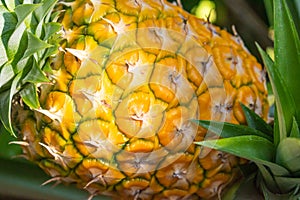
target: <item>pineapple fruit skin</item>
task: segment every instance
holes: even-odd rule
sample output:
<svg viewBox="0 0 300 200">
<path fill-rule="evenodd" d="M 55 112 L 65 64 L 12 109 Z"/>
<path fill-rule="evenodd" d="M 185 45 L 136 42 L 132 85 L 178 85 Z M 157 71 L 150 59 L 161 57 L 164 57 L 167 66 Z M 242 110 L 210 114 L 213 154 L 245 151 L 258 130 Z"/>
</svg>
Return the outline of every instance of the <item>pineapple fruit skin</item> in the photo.
<svg viewBox="0 0 300 200">
<path fill-rule="evenodd" d="M 246 162 L 243 159 L 217 151 L 196 146 L 193 142 L 217 137 L 192 123 L 190 119 L 220 120 L 240 124 L 246 123 L 239 102 L 252 107 L 259 115 L 267 117 L 268 108 L 264 72 L 261 66 L 256 60 L 244 47 L 240 38 L 189 14 L 180 8 L 162 0 L 135 0 L 128 1 L 116 0 L 90 1 L 76 0 L 68 2 L 60 2 L 56 9 L 62 11 L 60 18 L 63 30 L 60 52 L 51 61 L 53 72 L 48 75 L 53 84 L 42 84 L 40 88 L 40 109 L 32 110 L 20 105 L 14 105 L 13 116 L 20 138 L 28 145 L 23 145 L 24 156 L 37 164 L 52 177 L 51 181 L 76 184 L 81 188 L 85 189 L 93 196 L 101 194 L 123 199 L 213 199 L 220 195 L 225 187 L 230 184 L 240 176 L 238 166 Z"/>
</svg>

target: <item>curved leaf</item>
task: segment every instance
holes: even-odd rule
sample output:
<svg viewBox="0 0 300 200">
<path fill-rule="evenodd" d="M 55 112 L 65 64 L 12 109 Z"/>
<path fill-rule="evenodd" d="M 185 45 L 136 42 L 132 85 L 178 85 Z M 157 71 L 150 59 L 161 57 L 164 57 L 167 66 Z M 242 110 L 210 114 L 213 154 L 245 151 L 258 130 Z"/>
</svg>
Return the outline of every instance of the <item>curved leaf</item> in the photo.
<svg viewBox="0 0 300 200">
<path fill-rule="evenodd" d="M 214 140 L 207 140 L 194 143 L 200 145 L 228 153 L 233 154 L 233 155 L 247 159 L 259 164 L 269 167 L 273 174 L 277 176 L 285 176 L 289 175 L 289 171 L 283 167 L 273 162 L 275 150 L 274 146 L 271 142 L 264 138 L 258 136 L 252 135 L 241 136 Z"/>
<path fill-rule="evenodd" d="M 278 71 L 283 81 L 287 88 L 287 90 L 290 94 L 295 103 L 300 102 L 300 95 L 299 91 L 300 81 L 300 43 L 299 36 L 294 23 L 289 9 L 287 4 L 285 0 L 274 0 L 274 21 L 276 22 L 274 25 L 274 36 L 275 38 L 274 43 L 275 63 L 275 67 Z M 288 132 L 290 131 L 291 127 L 293 113 L 288 113 L 290 114 L 289 118 L 285 117 Z M 300 106 L 295 106 L 296 114 L 296 119 L 299 125 L 300 121 Z M 281 100 L 281 104 L 286 105 L 286 107 L 293 106 L 282 101 Z"/>
<path fill-rule="evenodd" d="M 298 138 L 286 138 L 280 142 L 277 149 L 276 156 L 276 163 L 277 163 L 285 167 L 291 171 L 292 173 L 295 172 L 300 171 L 300 139 Z"/>
<path fill-rule="evenodd" d="M 212 121 L 200 120 L 193 120 L 193 122 L 194 122 L 201 126 L 218 135 L 223 138 L 227 138 L 240 136 L 249 135 L 254 135 L 259 136 L 268 140 L 271 142 L 273 141 L 273 138 L 269 135 L 266 134 L 247 126 L 234 124 L 223 122 Z"/>
<path fill-rule="evenodd" d="M 20 92 L 20 96 L 21 94 L 22 99 L 30 108 L 34 109 L 38 109 L 40 106 L 38 99 L 37 91 L 36 88 L 35 84 L 29 83 L 31 84 L 27 84 Z"/>
<path fill-rule="evenodd" d="M 58 1 L 59 0 L 46 0 L 48 1 L 43 1 L 41 6 L 35 11 L 35 17 L 36 17 L 38 22 L 43 21 L 44 21 L 43 19 L 47 16 L 45 15 L 51 14 L 51 11 L 54 6 L 55 6 Z M 48 22 L 48 19 L 47 20 Z"/>
<path fill-rule="evenodd" d="M 32 64 L 31 69 L 26 75 L 22 81 L 25 83 L 26 82 L 36 83 L 49 82 L 49 80 L 44 73 L 37 65 L 37 63 L 33 60 L 31 64 Z"/>
<path fill-rule="evenodd" d="M 274 94 L 275 98 L 276 108 L 277 113 L 275 115 L 275 122 L 274 120 L 275 125 L 279 127 L 278 130 L 275 126 L 274 131 L 274 142 L 275 146 L 277 146 L 281 140 L 287 137 L 292 124 L 292 118 L 296 112 L 296 108 L 295 103 L 292 98 L 281 76 L 278 71 L 277 67 L 275 67 L 273 62 L 269 56 L 261 49 L 259 45 L 257 45 L 257 47 L 262 57 L 264 63 L 267 69 L 270 80 Z M 286 127 L 289 125 L 290 127 Z"/>
<path fill-rule="evenodd" d="M 17 27 L 22 23 L 23 23 L 28 16 L 36 9 L 41 5 L 38 4 L 21 4 L 17 6 L 14 11 L 15 11 L 15 12 L 17 16 L 18 22 L 16 26 Z"/>
<path fill-rule="evenodd" d="M 278 191 L 279 188 L 274 178 L 274 175 L 270 172 L 272 171 L 268 170 L 266 166 L 259 163 L 256 163 L 256 166 L 257 164 L 259 170 L 259 174 L 263 179 L 266 184 L 271 191 Z"/>
<path fill-rule="evenodd" d="M 276 176 L 274 178 L 275 180 L 280 186 L 281 191 L 283 191 L 283 193 L 291 192 L 291 191 L 296 189 L 296 187 L 300 185 L 300 178 L 292 177 Z M 292 193 L 291 195 L 293 195 Z"/>
<path fill-rule="evenodd" d="M 55 34 L 60 30 L 62 25 L 58 23 L 52 22 L 51 22 L 44 24 L 45 34 L 45 35 L 43 39 L 46 40 L 48 40 L 51 36 Z"/>
<path fill-rule="evenodd" d="M 33 54 L 50 47 L 52 46 L 46 42 L 43 41 L 30 32 L 27 32 L 28 38 L 28 47 L 25 52 L 24 57 L 24 58 L 33 55 Z"/>
<path fill-rule="evenodd" d="M 299 190 L 298 192 L 297 188 L 293 188 L 295 189 L 291 191 L 277 191 L 275 194 L 274 192 L 269 190 L 268 185 L 262 181 L 261 182 L 260 180 L 259 185 L 263 193 L 264 199 L 271 200 L 298 200 L 300 196 L 299 195 Z"/>
<path fill-rule="evenodd" d="M 242 104 L 241 105 L 241 106 L 244 112 L 246 118 L 247 124 L 248 126 L 252 128 L 260 131 L 267 134 L 272 135 L 273 135 L 273 131 L 272 127 L 268 124 L 258 115 L 253 111 L 251 110 L 246 106 Z"/>
<path fill-rule="evenodd" d="M 234 155 L 240 157 L 250 160 L 256 163 L 264 165 L 270 168 L 273 174 L 279 176 L 285 176 L 289 175 L 289 171 L 283 167 L 273 162 L 275 151 L 274 145 L 268 140 L 262 137 L 257 136 L 253 135 L 247 135 L 243 136 L 233 137 L 214 140 L 207 140 L 194 143 L 200 145 L 211 148 L 229 153 Z"/>
<path fill-rule="evenodd" d="M 273 0 L 264 0 L 264 4 L 265 6 L 266 12 L 268 19 L 269 22 L 272 27 L 274 23 L 273 18 Z"/>
<path fill-rule="evenodd" d="M 300 138 L 300 132 L 299 127 L 297 123 L 295 118 L 293 118 L 293 123 L 290 135 L 289 137 Z"/>
<path fill-rule="evenodd" d="M 9 82 L 14 76 L 14 71 L 10 63 L 7 63 L 2 66 L 1 65 L 0 72 L 0 88 Z"/>
<path fill-rule="evenodd" d="M 12 126 L 11 121 L 11 103 L 14 95 L 17 91 L 17 87 L 19 82 L 21 78 L 21 74 L 17 74 L 13 80 L 10 90 L 8 90 L 4 92 L 1 93 L 0 98 L 0 107 L 1 109 L 0 118 L 4 126 L 11 134 L 15 136 Z"/>
<path fill-rule="evenodd" d="M 274 155 L 275 150 L 273 144 L 269 141 L 264 138 L 258 136 L 248 135 L 247 136 L 243 136 L 227 138 L 214 140 L 207 140 L 199 142 L 196 142 L 196 144 L 219 150 L 224 151 L 231 154 L 256 162 L 260 163 L 265 161 L 270 162 L 272 162 Z"/>
<path fill-rule="evenodd" d="M 7 53 L 9 60 L 15 59 L 14 58 L 15 54 L 18 52 L 20 45 L 22 42 L 21 38 L 23 37 L 23 34 L 26 28 L 25 24 L 20 24 L 13 32 L 10 36 L 8 41 L 7 48 Z"/>
</svg>

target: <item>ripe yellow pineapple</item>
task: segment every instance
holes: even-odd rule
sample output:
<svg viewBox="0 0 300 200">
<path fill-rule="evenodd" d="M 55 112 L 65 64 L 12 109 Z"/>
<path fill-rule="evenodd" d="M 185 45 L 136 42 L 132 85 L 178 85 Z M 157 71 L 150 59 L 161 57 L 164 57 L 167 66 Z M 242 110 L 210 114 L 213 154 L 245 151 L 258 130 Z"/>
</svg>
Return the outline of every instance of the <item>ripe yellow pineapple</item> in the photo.
<svg viewBox="0 0 300 200">
<path fill-rule="evenodd" d="M 58 51 L 45 62 L 50 64 L 51 70 L 44 64 L 41 68 L 50 82 L 33 83 L 38 89 L 38 104 L 36 108 L 29 105 L 25 90 L 15 97 L 12 113 L 13 123 L 20 139 L 17 143 L 22 145 L 25 157 L 36 163 L 52 177 L 49 181 L 73 183 L 86 190 L 93 196 L 101 194 L 124 199 L 212 199 L 220 196 L 224 188 L 238 178 L 240 174 L 238 166 L 246 161 L 228 154 L 194 145 L 195 142 L 218 137 L 193 123 L 191 119 L 200 119 L 224 121 L 240 124 L 245 122 L 240 103 L 247 105 L 260 115 L 266 117 L 268 109 L 264 72 L 261 66 L 245 48 L 240 38 L 186 12 L 179 7 L 164 0 L 75 0 L 63 2 L 57 2 L 54 10 L 55 16 L 48 20 L 58 20 L 62 25 L 59 38 L 50 38 L 59 40 Z"/>
</svg>

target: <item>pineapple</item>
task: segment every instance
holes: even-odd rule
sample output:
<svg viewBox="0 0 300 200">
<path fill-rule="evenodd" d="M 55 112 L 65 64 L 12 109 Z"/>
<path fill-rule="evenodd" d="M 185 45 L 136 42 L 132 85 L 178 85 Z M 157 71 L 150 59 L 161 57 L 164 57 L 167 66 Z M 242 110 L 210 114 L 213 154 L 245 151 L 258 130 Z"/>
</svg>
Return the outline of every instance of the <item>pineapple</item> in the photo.
<svg viewBox="0 0 300 200">
<path fill-rule="evenodd" d="M 5 79 L 0 84 L 2 114 L 0 119 L 7 129 L 16 134 L 20 140 L 13 142 L 22 146 L 24 157 L 34 162 L 52 177 L 48 182 L 58 182 L 74 184 L 88 191 L 92 197 L 98 195 L 107 195 L 114 198 L 131 199 L 213 199 L 221 196 L 226 187 L 230 185 L 241 176 L 239 168 L 246 160 L 223 152 L 201 147 L 194 143 L 209 139 L 215 139 L 219 137 L 194 123 L 193 119 L 212 120 L 237 124 L 245 124 L 246 120 L 240 103 L 246 105 L 266 120 L 268 111 L 267 94 L 265 84 L 265 73 L 262 67 L 248 51 L 237 34 L 232 35 L 226 31 L 188 13 L 181 8 L 164 0 L 138 0 L 134 1 L 110 0 L 99 1 L 91 0 L 55 1 L 55 0 L 14 3 L 3 0 L 1 5 L 2 13 L 10 14 L 16 29 L 9 30 L 6 42 L 2 46 L 1 74 Z"/>
</svg>

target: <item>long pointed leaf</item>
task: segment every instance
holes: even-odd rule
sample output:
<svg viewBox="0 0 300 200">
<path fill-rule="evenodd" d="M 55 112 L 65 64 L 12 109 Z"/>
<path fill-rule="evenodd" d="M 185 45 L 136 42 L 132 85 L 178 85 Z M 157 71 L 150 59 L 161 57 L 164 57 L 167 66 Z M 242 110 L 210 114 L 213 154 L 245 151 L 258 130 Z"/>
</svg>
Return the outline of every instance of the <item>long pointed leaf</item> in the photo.
<svg viewBox="0 0 300 200">
<path fill-rule="evenodd" d="M 274 191 L 270 191 L 267 184 L 262 181 L 260 181 L 259 184 L 259 186 L 262 191 L 264 198 L 264 199 L 269 200 L 294 200 L 298 199 L 296 195 L 295 197 L 294 191 L 275 191 L 275 194 Z"/>
<path fill-rule="evenodd" d="M 31 69 L 26 75 L 22 81 L 24 82 L 39 83 L 45 82 L 49 82 L 49 80 L 41 69 L 38 67 L 36 62 L 34 61 L 30 64 L 32 64 Z"/>
<path fill-rule="evenodd" d="M 268 187 L 271 191 L 277 191 L 279 187 L 278 186 L 276 183 L 275 179 L 274 178 L 273 174 L 271 174 L 269 170 L 266 168 L 267 167 L 261 164 L 257 163 L 255 164 L 258 166 L 260 173 L 260 174 L 264 180 Z"/>
<path fill-rule="evenodd" d="M 53 22 L 49 22 L 51 23 L 44 24 L 45 34 L 44 40 L 46 40 L 50 38 L 50 36 L 51 36 L 56 33 L 61 29 L 61 24 Z"/>
<path fill-rule="evenodd" d="M 18 51 L 20 47 L 20 43 L 22 43 L 22 40 L 23 34 L 26 28 L 25 23 L 24 25 L 23 23 L 19 25 L 10 36 L 9 41 L 8 39 L 7 53 L 8 57 L 10 60 L 15 59 L 14 57 L 15 55 Z"/>
<path fill-rule="evenodd" d="M 58 0 L 46 0 L 48 1 L 43 1 L 42 7 L 41 5 L 36 11 L 35 14 L 38 20 L 38 21 L 42 21 L 43 19 L 55 5 L 56 4 Z"/>
<path fill-rule="evenodd" d="M 296 184 L 300 185 L 300 178 L 294 177 L 277 177 L 275 178 L 279 181 L 282 181 L 283 183 L 283 181 L 287 183 Z"/>
<path fill-rule="evenodd" d="M 21 74 L 18 74 L 14 79 L 11 86 L 10 90 L 8 90 L 5 92 L 1 93 L 0 98 L 0 108 L 2 109 L 0 115 L 1 120 L 4 126 L 11 134 L 15 136 L 12 126 L 11 119 L 11 104 L 13 97 L 17 90 L 17 86 L 20 80 L 21 76 Z"/>
<path fill-rule="evenodd" d="M 293 117 L 296 111 L 295 104 L 285 84 L 273 62 L 269 56 L 261 49 L 259 45 L 257 45 L 257 47 L 259 51 L 265 65 L 267 69 L 270 80 L 275 97 L 276 101 L 275 100 L 277 114 L 275 114 L 276 118 L 274 123 L 278 123 L 279 129 L 275 128 L 274 131 L 274 142 L 275 146 L 277 146 L 281 140 L 287 136 L 291 127 L 292 123 L 292 115 Z M 286 128 L 288 124 L 290 127 Z"/>
<path fill-rule="evenodd" d="M 285 176 L 289 175 L 289 171 L 283 167 L 274 163 L 273 164 L 273 159 L 275 151 L 274 145 L 266 139 L 258 136 L 250 135 L 245 135 L 247 136 L 242 136 L 212 140 L 207 140 L 194 143 L 200 145 L 211 148 L 229 153 L 239 157 L 241 157 L 269 167 L 273 174 L 279 176 Z"/>
<path fill-rule="evenodd" d="M 264 0 L 264 4 L 265 6 L 266 12 L 268 19 L 269 22 L 272 27 L 274 23 L 273 18 L 273 0 Z"/>
<path fill-rule="evenodd" d="M 209 130 L 223 138 L 235 137 L 239 136 L 248 135 L 254 135 L 262 137 L 270 141 L 273 141 L 273 138 L 269 135 L 263 133 L 259 131 L 247 126 L 234 124 L 223 122 L 212 121 L 200 120 L 194 120 L 192 121 L 203 127 Z"/>
<path fill-rule="evenodd" d="M 33 83 L 29 83 L 31 84 L 26 85 L 20 92 L 22 99 L 30 108 L 34 109 L 38 109 L 40 106 L 38 99 L 38 97 L 36 87 Z"/>
<path fill-rule="evenodd" d="M 247 125 L 252 128 L 260 131 L 267 134 L 273 135 L 273 130 L 271 126 L 264 121 L 261 117 L 251 110 L 246 106 L 242 104 L 241 105 L 241 106 L 243 110 L 247 121 Z"/>
<path fill-rule="evenodd" d="M 8 82 L 14 77 L 14 71 L 10 63 L 7 63 L 3 65 L 0 70 L 0 88 L 6 84 Z"/>
<path fill-rule="evenodd" d="M 18 5 L 15 9 L 15 12 L 17 16 L 18 22 L 16 26 L 17 27 L 22 23 L 23 23 L 26 18 L 36 9 L 39 7 L 39 4 L 20 4 L 22 5 Z"/>
<path fill-rule="evenodd" d="M 300 1 L 298 0 L 290 0 L 286 1 L 287 4 L 293 19 L 296 29 L 297 30 L 299 35 L 300 35 Z"/>
<path fill-rule="evenodd" d="M 292 177 L 281 177 L 276 176 L 274 177 L 276 182 L 280 185 L 280 188 L 283 193 L 285 193 L 289 192 L 297 187 L 297 185 L 300 185 L 300 178 Z"/>
<path fill-rule="evenodd" d="M 245 158 L 252 161 L 257 162 L 265 161 L 272 162 L 274 156 L 274 152 L 275 152 L 273 144 L 269 141 L 264 138 L 258 136 L 248 135 L 247 136 L 243 136 L 227 138 L 214 140 L 207 140 L 199 142 L 196 142 L 196 144 L 201 145 L 212 148 L 230 153 L 237 156 Z"/>
<path fill-rule="evenodd" d="M 46 0 L 48 1 L 43 1 L 41 6 L 36 10 L 34 14 L 36 19 L 36 23 L 39 23 L 37 24 L 32 23 L 31 25 L 34 26 L 36 26 L 36 29 L 35 34 L 40 37 L 41 35 L 42 28 L 45 21 L 50 21 L 49 19 L 51 15 L 51 12 L 48 12 L 54 7 L 58 0 Z"/>
<path fill-rule="evenodd" d="M 0 66 L 7 62 L 8 58 L 6 52 L 6 48 L 7 44 L 10 34 L 15 28 L 15 24 L 17 23 L 15 17 L 10 13 L 7 10 L 4 6 L 0 6 L 0 27 L 1 33 L 0 31 L 1 36 L 0 43 Z M 7 21 L 11 22 L 12 23 L 7 23 Z"/>
<path fill-rule="evenodd" d="M 293 123 L 290 135 L 290 137 L 299 138 L 300 140 L 300 132 L 299 127 L 297 123 L 295 118 L 293 118 Z"/>
<path fill-rule="evenodd" d="M 47 43 L 43 41 L 38 38 L 33 34 L 29 32 L 28 33 L 28 47 L 26 51 L 25 50 L 24 58 L 27 57 L 31 56 L 32 55 L 37 52 L 45 49 L 50 47 L 52 46 Z"/>
<path fill-rule="evenodd" d="M 281 77 L 286 85 L 288 91 L 291 95 L 292 99 L 296 102 L 300 102 L 300 95 L 299 91 L 300 81 L 300 42 L 298 34 L 290 12 L 287 4 L 285 0 L 274 0 L 274 21 L 276 22 L 274 25 L 274 34 L 275 38 L 274 42 L 275 62 L 275 66 L 280 74 Z M 291 127 L 293 113 L 288 113 L 292 116 L 285 116 L 286 124 L 289 132 Z M 300 106 L 295 107 L 296 111 L 296 119 L 299 125 L 300 123 Z M 284 101 L 281 101 L 281 104 L 286 105 L 286 107 L 293 106 Z"/>
</svg>

